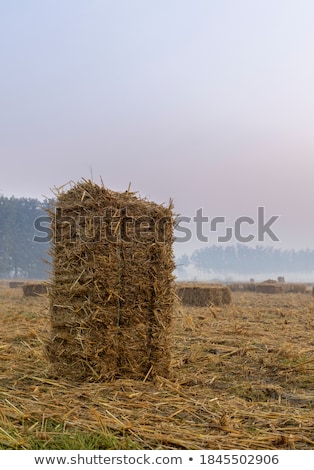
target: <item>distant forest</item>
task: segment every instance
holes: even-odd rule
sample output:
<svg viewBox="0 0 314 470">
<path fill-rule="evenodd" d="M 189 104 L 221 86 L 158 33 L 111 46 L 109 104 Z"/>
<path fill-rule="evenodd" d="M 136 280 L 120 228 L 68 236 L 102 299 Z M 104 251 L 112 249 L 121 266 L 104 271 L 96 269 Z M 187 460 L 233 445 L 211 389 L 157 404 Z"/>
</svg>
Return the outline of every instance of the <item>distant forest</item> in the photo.
<svg viewBox="0 0 314 470">
<path fill-rule="evenodd" d="M 220 246 L 215 245 L 196 250 L 189 256 L 184 255 L 177 259 L 177 270 L 180 275 L 190 266 L 202 272 L 222 274 L 236 273 L 246 275 L 254 274 L 273 273 L 283 274 L 294 273 L 309 273 L 314 271 L 314 250 L 307 249 L 301 250 L 283 250 L 277 249 L 267 246 L 261 246 L 251 247 L 244 244 L 236 244 L 238 245 Z"/>
<path fill-rule="evenodd" d="M 39 217 L 47 215 L 45 208 L 48 204 L 47 200 L 43 203 L 36 199 L 28 198 L 20 198 L 0 196 L 0 278 L 19 278 L 44 279 L 48 276 L 47 272 L 48 266 L 44 262 L 49 260 L 48 252 L 49 242 L 43 243 L 33 241 L 36 231 L 34 227 L 35 220 Z"/>
<path fill-rule="evenodd" d="M 39 217 L 47 217 L 48 201 L 41 202 L 37 199 L 8 197 L 0 196 L 0 278 L 21 278 L 44 279 L 48 278 L 49 265 L 45 262 L 49 261 L 49 241 L 43 242 L 33 241 L 36 235 L 44 241 L 43 234 L 36 231 L 35 222 Z M 266 246 L 251 247 L 246 244 L 239 244 L 229 246 L 215 245 L 196 250 L 190 255 L 184 255 L 176 259 L 178 276 L 183 276 L 191 266 L 200 272 L 217 275 L 221 274 L 226 275 L 236 273 L 245 275 L 271 273 L 285 274 L 292 273 L 309 273 L 314 271 L 314 250 L 281 250 Z"/>
</svg>

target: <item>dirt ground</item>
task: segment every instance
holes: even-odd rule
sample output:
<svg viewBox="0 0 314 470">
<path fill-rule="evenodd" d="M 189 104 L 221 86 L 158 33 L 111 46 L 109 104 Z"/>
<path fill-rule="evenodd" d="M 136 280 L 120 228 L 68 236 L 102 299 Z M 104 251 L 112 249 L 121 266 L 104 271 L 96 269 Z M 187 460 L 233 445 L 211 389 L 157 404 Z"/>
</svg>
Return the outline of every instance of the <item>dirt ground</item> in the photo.
<svg viewBox="0 0 314 470">
<path fill-rule="evenodd" d="M 11 289 L 0 285 L 0 449 L 29 449 L 41 447 L 52 448 L 57 439 L 74 436 L 78 433 L 85 435 L 109 434 L 115 437 L 115 448 L 164 449 L 314 449 L 314 299 L 310 292 L 304 293 L 267 294 L 251 292 L 232 292 L 232 304 L 220 307 L 193 308 L 180 305 L 176 310 L 173 327 L 172 378 L 141 381 L 119 379 L 109 383 L 72 383 L 54 375 L 45 355 L 45 343 L 49 337 L 49 317 L 47 296 L 25 298 L 21 288 Z"/>
</svg>

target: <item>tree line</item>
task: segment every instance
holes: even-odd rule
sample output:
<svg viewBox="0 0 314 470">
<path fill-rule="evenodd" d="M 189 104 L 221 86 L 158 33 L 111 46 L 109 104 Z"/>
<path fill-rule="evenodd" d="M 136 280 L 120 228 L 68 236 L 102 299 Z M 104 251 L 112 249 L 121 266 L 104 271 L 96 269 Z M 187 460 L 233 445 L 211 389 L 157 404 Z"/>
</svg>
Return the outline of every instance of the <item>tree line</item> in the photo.
<svg viewBox="0 0 314 470">
<path fill-rule="evenodd" d="M 43 243 L 34 241 L 34 237 L 36 233 L 34 225 L 37 218 L 47 216 L 46 209 L 48 205 L 48 201 L 40 202 L 39 200 L 31 198 L 21 198 L 0 196 L 0 278 L 20 278 L 45 279 L 48 275 L 47 273 L 48 267 L 45 261 L 49 261 L 48 248 L 49 250 L 49 242 Z"/>
<path fill-rule="evenodd" d="M 197 269 L 204 272 L 212 272 L 220 274 L 236 273 L 250 275 L 248 274 L 279 273 L 314 272 L 314 250 L 306 249 L 297 250 L 291 249 L 282 250 L 267 246 L 258 245 L 254 247 L 243 244 L 236 245 L 224 246 L 215 245 L 195 250 L 191 255 L 183 255 L 177 261 L 177 269 L 179 273 L 184 271 L 188 266 L 192 266 Z"/>
<path fill-rule="evenodd" d="M 49 241 L 36 231 L 36 220 L 42 217 L 47 217 L 48 199 L 43 202 L 32 198 L 20 198 L 0 196 L 0 278 L 20 278 L 44 279 L 48 277 L 49 267 L 46 263 L 50 261 L 49 252 Z M 203 272 L 222 274 L 235 273 L 244 274 L 283 273 L 314 272 L 314 250 L 307 249 L 295 250 L 283 250 L 261 245 L 254 247 L 244 244 L 235 245 L 214 245 L 195 250 L 191 255 L 184 255 L 176 260 L 178 274 L 184 273 L 185 268 L 191 266 Z"/>
</svg>

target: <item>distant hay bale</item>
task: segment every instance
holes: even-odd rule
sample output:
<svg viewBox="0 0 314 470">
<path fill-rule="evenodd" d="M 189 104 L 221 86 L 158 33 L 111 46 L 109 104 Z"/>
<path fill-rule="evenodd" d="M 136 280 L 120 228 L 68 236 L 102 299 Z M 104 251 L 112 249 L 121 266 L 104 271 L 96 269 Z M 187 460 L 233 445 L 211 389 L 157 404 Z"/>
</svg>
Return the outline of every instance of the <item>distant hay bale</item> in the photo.
<svg viewBox="0 0 314 470">
<path fill-rule="evenodd" d="M 49 293 L 50 301 L 51 339 L 47 347 L 47 353 L 57 374 L 76 381 L 103 381 L 121 377 L 143 380 L 156 375 L 167 377 L 170 371 L 171 326 L 175 299 L 174 277 L 173 232 L 175 219 L 171 202 L 167 207 L 139 198 L 132 192 L 118 193 L 84 180 L 67 191 L 59 193 L 54 208 L 50 210 L 53 234 L 51 254 L 52 258 L 52 269 Z"/>
<path fill-rule="evenodd" d="M 22 286 L 23 290 L 23 293 L 25 297 L 35 296 L 42 295 L 47 293 L 47 286 L 46 284 L 38 283 L 33 284 L 31 283 L 27 283 Z"/>
<path fill-rule="evenodd" d="M 257 293 L 274 294 L 281 293 L 283 292 L 283 286 L 276 283 L 269 283 L 269 284 L 265 282 L 256 284 L 255 289 Z"/>
<path fill-rule="evenodd" d="M 305 293 L 307 289 L 306 285 L 301 283 L 285 283 L 283 286 L 283 291 L 286 293 Z"/>
<path fill-rule="evenodd" d="M 184 305 L 204 307 L 205 306 L 213 305 L 218 306 L 231 303 L 231 291 L 228 286 L 218 285 L 208 285 L 200 286 L 187 285 L 183 286 L 177 286 L 177 295 L 181 300 Z"/>
<path fill-rule="evenodd" d="M 285 283 L 285 277 L 283 276 L 278 276 L 277 280 L 279 284 L 280 283 Z"/>
<path fill-rule="evenodd" d="M 243 289 L 244 291 L 255 292 L 256 288 L 256 286 L 255 282 L 251 282 L 249 283 L 244 283 L 243 285 Z"/>
<path fill-rule="evenodd" d="M 255 284 L 254 282 L 251 282 L 247 283 L 232 283 L 228 285 L 231 291 L 235 292 L 240 291 L 244 292 L 245 291 L 254 292 L 255 290 Z"/>
<path fill-rule="evenodd" d="M 235 292 L 243 290 L 243 285 L 244 284 L 240 283 L 233 282 L 228 285 L 229 289 L 233 292 Z"/>
<path fill-rule="evenodd" d="M 26 283 L 23 281 L 10 281 L 9 284 L 9 288 L 17 288 L 24 287 L 22 286 Z"/>
<path fill-rule="evenodd" d="M 280 283 L 274 280 L 270 279 L 259 283 L 252 282 L 248 283 L 233 283 L 229 285 L 230 291 L 240 291 L 244 292 L 246 291 L 250 292 L 275 293 L 306 293 L 307 289 L 306 285 L 301 283 Z"/>
</svg>

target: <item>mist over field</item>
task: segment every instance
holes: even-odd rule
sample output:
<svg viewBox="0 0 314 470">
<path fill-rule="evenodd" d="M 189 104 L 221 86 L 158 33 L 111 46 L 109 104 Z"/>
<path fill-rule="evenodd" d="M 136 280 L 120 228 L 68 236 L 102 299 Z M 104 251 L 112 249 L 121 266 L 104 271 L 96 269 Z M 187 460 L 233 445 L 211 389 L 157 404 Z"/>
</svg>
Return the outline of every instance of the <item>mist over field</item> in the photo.
<svg viewBox="0 0 314 470">
<path fill-rule="evenodd" d="M 253 245 L 249 243 L 218 244 L 204 243 L 200 248 L 184 252 L 188 245 L 175 239 L 173 246 L 176 265 L 175 273 L 178 280 L 188 280 L 209 281 L 215 279 L 225 282 L 254 279 L 261 280 L 283 276 L 289 281 L 310 282 L 314 281 L 314 250 L 306 249 L 299 250 L 275 248 L 271 246 L 261 244 Z M 49 260 L 49 250 L 50 244 L 48 240 L 50 231 L 45 204 L 36 199 L 26 198 L 7 198 L 3 196 L 0 199 L 0 278 L 20 277 L 25 278 L 48 278 L 50 267 L 44 262 Z"/>
<path fill-rule="evenodd" d="M 263 247 L 259 245 L 252 247 L 242 244 L 236 245 L 230 245 L 226 247 L 214 245 L 196 250 L 189 255 L 186 254 L 176 258 L 177 267 L 176 272 L 178 280 L 210 281 L 217 280 L 222 282 L 243 281 L 247 282 L 251 279 L 258 281 L 263 281 L 267 279 L 272 279 L 276 280 L 279 276 L 283 276 L 287 282 L 314 282 L 314 250 L 281 250 L 270 247 Z"/>
</svg>

